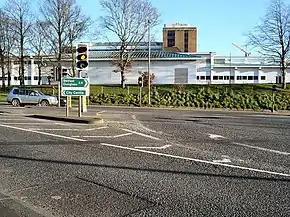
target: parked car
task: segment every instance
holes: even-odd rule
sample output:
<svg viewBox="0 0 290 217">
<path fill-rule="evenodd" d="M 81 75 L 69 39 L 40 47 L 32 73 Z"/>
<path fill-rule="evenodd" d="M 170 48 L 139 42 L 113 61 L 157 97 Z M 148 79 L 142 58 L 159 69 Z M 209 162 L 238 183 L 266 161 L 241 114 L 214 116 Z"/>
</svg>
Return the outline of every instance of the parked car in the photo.
<svg viewBox="0 0 290 217">
<path fill-rule="evenodd" d="M 32 105 L 49 106 L 58 105 L 58 101 L 57 97 L 53 96 L 47 95 L 39 91 L 31 89 L 16 88 L 12 88 L 8 95 L 7 100 L 7 102 L 12 104 L 12 106 L 17 107 L 19 106 Z"/>
</svg>

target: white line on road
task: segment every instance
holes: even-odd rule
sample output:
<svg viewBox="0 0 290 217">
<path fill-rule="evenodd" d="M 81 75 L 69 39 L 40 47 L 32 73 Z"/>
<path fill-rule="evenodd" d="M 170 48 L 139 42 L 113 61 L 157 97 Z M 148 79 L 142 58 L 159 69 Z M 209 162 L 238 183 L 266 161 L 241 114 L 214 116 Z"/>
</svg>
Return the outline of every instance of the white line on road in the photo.
<svg viewBox="0 0 290 217">
<path fill-rule="evenodd" d="M 149 138 L 156 140 L 160 140 L 158 141 L 162 140 L 162 139 L 149 135 L 134 131 L 133 131 L 126 129 L 122 128 L 123 131 L 124 129 L 124 131 L 132 133 L 138 135 Z"/>
<path fill-rule="evenodd" d="M 165 146 L 157 147 L 147 147 L 137 146 L 134 148 L 141 149 L 165 149 L 171 147 L 171 145 L 163 145 Z"/>
<path fill-rule="evenodd" d="M 249 148 L 260 150 L 274 153 L 284 155 L 290 155 L 290 153 L 286 152 L 284 152 L 276 150 L 269 149 L 256 146 L 253 146 L 245 144 L 234 142 L 233 143 L 233 144 Z"/>
<path fill-rule="evenodd" d="M 73 136 L 71 137 L 78 138 L 82 137 L 87 138 L 117 138 L 126 136 L 134 134 L 132 133 L 124 133 L 126 134 L 122 134 L 113 136 L 92 136 L 94 135 L 88 136 Z"/>
<path fill-rule="evenodd" d="M 8 128 L 13 129 L 24 131 L 34 133 L 45 135 L 55 137 L 67 139 L 78 141 L 88 141 L 86 140 L 80 139 L 64 136 L 50 133 L 42 132 L 37 131 L 33 130 L 26 129 L 13 126 L 9 126 L 0 124 L 0 127 L 4 127 Z"/>
<path fill-rule="evenodd" d="M 105 129 L 109 127 L 98 127 L 98 128 L 82 129 L 75 129 L 77 128 L 71 129 L 62 129 L 56 128 L 52 129 L 44 128 L 28 128 L 31 130 L 39 130 L 46 131 L 44 130 L 53 131 L 91 131 L 101 129 Z"/>
<path fill-rule="evenodd" d="M 227 164 L 220 163 L 218 162 L 214 162 L 203 160 L 185 157 L 173 155 L 162 153 L 144 150 L 137 149 L 128 147 L 121 146 L 105 143 L 100 143 L 100 145 L 111 147 L 128 150 L 146 153 L 161 156 L 170 157 L 172 158 L 185 160 L 203 163 L 214 165 L 222 166 L 227 167 L 244 170 L 257 172 L 262 173 L 270 174 L 273 175 L 277 175 L 281 176 L 290 177 L 290 174 L 288 174 L 276 172 L 264 170 L 252 168 L 239 166 Z"/>
<path fill-rule="evenodd" d="M 104 111 L 97 112 L 96 115 L 98 115 L 106 112 L 108 111 L 102 110 Z"/>
<path fill-rule="evenodd" d="M 224 138 L 226 137 L 220 136 L 222 135 L 209 134 L 209 137 L 212 139 Z"/>
<path fill-rule="evenodd" d="M 11 125 L 47 125 L 52 123 L 50 122 L 43 122 L 39 123 L 35 122 L 16 123 L 10 122 L 11 123 L 6 123 L 4 124 Z M 53 124 L 58 125 L 63 125 L 61 126 L 66 125 L 66 124 L 61 123 L 57 123 L 53 122 Z"/>
</svg>

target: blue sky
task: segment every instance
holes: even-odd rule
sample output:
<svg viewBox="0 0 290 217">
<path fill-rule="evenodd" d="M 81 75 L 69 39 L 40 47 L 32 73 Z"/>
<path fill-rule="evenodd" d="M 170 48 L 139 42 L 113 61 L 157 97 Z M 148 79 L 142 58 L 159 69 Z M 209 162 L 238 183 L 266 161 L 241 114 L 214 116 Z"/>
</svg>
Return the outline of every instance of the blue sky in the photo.
<svg viewBox="0 0 290 217">
<path fill-rule="evenodd" d="M 162 29 L 164 24 L 174 23 L 178 22 L 183 23 L 187 23 L 198 27 L 198 51 L 203 52 L 216 52 L 220 55 L 229 55 L 230 52 L 233 55 L 243 55 L 242 52 L 232 45 L 232 41 L 241 46 L 245 44 L 247 37 L 244 35 L 249 31 L 259 22 L 261 17 L 263 17 L 269 4 L 269 0 L 186 0 L 151 0 L 152 4 L 157 7 L 161 15 L 161 22 L 162 24 L 155 29 L 157 41 L 162 41 Z M 99 4 L 99 0 L 76 0 L 81 4 L 85 11 L 94 18 L 97 18 L 101 14 Z M 252 51 L 253 55 L 256 53 Z"/>
<path fill-rule="evenodd" d="M 156 27 L 155 32 L 156 34 L 155 39 L 162 42 L 162 29 L 164 24 L 177 23 L 177 22 L 190 24 L 198 27 L 198 52 L 216 52 L 220 55 L 243 55 L 243 53 L 231 44 L 234 42 L 241 46 L 245 44 L 247 37 L 244 35 L 255 26 L 264 15 L 270 0 L 186 0 L 151 0 L 152 4 L 158 9 L 161 14 L 161 25 Z M 102 14 L 99 3 L 99 0 L 77 0 L 78 4 L 82 6 L 83 10 L 95 20 Z M 39 0 L 30 0 L 36 5 Z M 4 0 L 0 0 L 0 4 L 4 2 Z"/>
</svg>

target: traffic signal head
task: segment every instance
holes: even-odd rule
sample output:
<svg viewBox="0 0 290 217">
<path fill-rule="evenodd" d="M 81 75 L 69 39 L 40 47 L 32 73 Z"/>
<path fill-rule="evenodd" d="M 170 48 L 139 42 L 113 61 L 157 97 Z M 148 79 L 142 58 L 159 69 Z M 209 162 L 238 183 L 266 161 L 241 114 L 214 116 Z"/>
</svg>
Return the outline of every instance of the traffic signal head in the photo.
<svg viewBox="0 0 290 217">
<path fill-rule="evenodd" d="M 140 76 L 138 79 L 138 86 L 141 87 L 143 86 L 143 78 Z"/>
<path fill-rule="evenodd" d="M 79 44 L 77 49 L 76 62 L 76 67 L 79 69 L 83 69 L 81 70 L 87 69 L 89 64 L 88 59 L 88 46 L 85 44 Z"/>
</svg>

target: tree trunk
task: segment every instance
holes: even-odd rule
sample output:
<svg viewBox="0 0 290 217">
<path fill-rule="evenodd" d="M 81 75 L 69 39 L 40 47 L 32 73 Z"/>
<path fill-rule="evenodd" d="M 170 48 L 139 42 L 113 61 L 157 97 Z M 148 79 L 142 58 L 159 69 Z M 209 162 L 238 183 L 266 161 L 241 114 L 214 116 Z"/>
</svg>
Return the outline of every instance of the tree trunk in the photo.
<svg viewBox="0 0 290 217">
<path fill-rule="evenodd" d="M 285 89 L 286 89 L 287 85 L 286 77 L 287 73 L 286 69 L 283 69 L 282 72 L 283 80 L 283 84 L 282 88 Z"/>
<path fill-rule="evenodd" d="M 41 65 L 38 65 L 38 85 L 41 85 L 41 76 L 42 72 L 41 69 Z"/>
<path fill-rule="evenodd" d="M 124 88 L 125 88 L 125 76 L 124 71 L 121 71 L 121 87 Z"/>
<path fill-rule="evenodd" d="M 76 77 L 76 59 L 75 54 L 73 48 L 73 43 L 71 40 L 71 48 L 72 62 L 72 76 L 75 77 Z"/>
<path fill-rule="evenodd" d="M 1 63 L 2 77 L 2 90 L 4 91 L 6 86 L 5 83 L 5 71 L 4 60 L 1 56 Z"/>
</svg>

